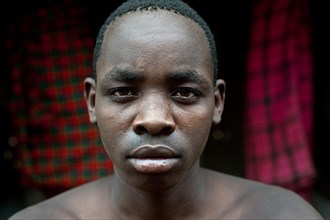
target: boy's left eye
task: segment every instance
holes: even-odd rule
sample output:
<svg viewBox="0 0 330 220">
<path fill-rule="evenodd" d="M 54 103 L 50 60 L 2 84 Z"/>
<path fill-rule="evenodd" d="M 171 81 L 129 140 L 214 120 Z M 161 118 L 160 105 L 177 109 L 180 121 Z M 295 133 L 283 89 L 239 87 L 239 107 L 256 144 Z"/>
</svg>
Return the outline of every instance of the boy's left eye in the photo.
<svg viewBox="0 0 330 220">
<path fill-rule="evenodd" d="M 189 98 L 196 96 L 196 93 L 190 89 L 179 89 L 181 90 L 177 90 L 176 93 L 175 91 L 173 95 L 176 96 L 182 97 Z"/>
<path fill-rule="evenodd" d="M 171 95 L 174 99 L 179 101 L 188 102 L 194 101 L 200 97 L 201 95 L 201 94 L 198 90 L 191 88 L 178 88 L 180 89 L 176 89 Z"/>
</svg>

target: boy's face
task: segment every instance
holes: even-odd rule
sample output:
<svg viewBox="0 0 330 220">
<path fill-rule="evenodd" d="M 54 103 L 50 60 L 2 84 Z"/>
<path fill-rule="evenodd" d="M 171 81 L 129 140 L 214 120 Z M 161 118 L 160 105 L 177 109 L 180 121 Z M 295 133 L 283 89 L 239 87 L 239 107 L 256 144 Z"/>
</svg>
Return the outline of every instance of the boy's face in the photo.
<svg viewBox="0 0 330 220">
<path fill-rule="evenodd" d="M 116 20 L 107 31 L 104 40 L 101 53 L 97 65 L 97 81 L 95 85 L 90 78 L 85 84 L 90 116 L 90 120 L 97 123 L 101 137 L 106 150 L 114 164 L 115 171 L 126 182 L 146 191 L 151 191 L 168 189 L 189 177 L 199 165 L 199 159 L 205 147 L 212 124 L 220 121 L 223 105 L 224 94 L 214 85 L 213 72 L 213 66 L 207 40 L 202 29 L 192 21 L 180 15 L 165 11 L 137 12 L 124 15 Z M 219 80 L 216 85 L 224 86 L 223 81 Z"/>
</svg>

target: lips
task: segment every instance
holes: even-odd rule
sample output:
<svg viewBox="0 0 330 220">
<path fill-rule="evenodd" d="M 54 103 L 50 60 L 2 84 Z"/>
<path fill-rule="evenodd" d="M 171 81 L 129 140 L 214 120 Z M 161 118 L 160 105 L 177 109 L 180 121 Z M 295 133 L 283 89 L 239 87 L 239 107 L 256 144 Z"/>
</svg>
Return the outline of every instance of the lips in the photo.
<svg viewBox="0 0 330 220">
<path fill-rule="evenodd" d="M 139 147 L 134 150 L 129 154 L 128 159 L 132 166 L 138 171 L 142 173 L 148 173 L 152 174 L 166 172 L 173 168 L 179 161 L 181 155 L 174 149 L 164 145 L 157 145 L 153 146 L 149 145 L 145 145 L 140 147 Z"/>
<path fill-rule="evenodd" d="M 179 157 L 179 153 L 174 150 L 174 149 L 164 145 L 157 145 L 153 146 L 149 145 L 145 145 L 140 147 L 139 147 L 134 150 L 131 152 L 129 157 L 134 158 L 172 158 Z"/>
</svg>

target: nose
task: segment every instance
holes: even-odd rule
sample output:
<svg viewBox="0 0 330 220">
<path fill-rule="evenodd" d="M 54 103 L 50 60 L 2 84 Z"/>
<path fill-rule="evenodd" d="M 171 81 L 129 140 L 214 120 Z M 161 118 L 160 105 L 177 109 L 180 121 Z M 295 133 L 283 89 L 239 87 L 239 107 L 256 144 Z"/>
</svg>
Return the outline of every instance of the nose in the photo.
<svg viewBox="0 0 330 220">
<path fill-rule="evenodd" d="M 133 128 L 134 132 L 140 135 L 144 134 L 157 135 L 168 135 L 172 133 L 175 129 L 176 125 L 174 120 L 169 102 L 162 99 L 158 96 L 159 97 L 155 96 L 151 98 L 147 98 L 141 102 L 139 108 L 138 113 L 135 118 L 133 124 Z"/>
</svg>

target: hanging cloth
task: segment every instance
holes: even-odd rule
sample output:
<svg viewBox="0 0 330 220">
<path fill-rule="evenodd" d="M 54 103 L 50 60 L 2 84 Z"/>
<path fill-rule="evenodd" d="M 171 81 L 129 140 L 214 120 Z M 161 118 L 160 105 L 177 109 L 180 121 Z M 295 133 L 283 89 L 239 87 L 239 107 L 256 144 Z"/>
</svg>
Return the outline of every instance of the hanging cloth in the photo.
<svg viewBox="0 0 330 220">
<path fill-rule="evenodd" d="M 19 14 L 20 18 L 7 23 L 6 36 L 6 45 L 9 52 L 8 60 L 9 72 L 5 73 L 11 82 L 9 104 L 12 126 L 11 139 L 15 140 L 15 148 L 17 152 L 16 167 L 20 174 L 23 187 L 41 189 L 50 196 L 84 183 L 100 178 L 113 172 L 113 166 L 102 145 L 96 126 L 89 122 L 86 106 L 83 94 L 84 90 L 83 83 L 84 78 L 92 75 L 92 65 L 94 37 L 87 15 L 92 12 L 88 10 L 87 5 L 75 0 L 45 2 L 39 1 L 27 4 L 26 7 L 14 5 L 18 13 L 13 13 L 13 16 Z"/>
<path fill-rule="evenodd" d="M 312 159 L 313 99 L 312 61 L 309 17 L 307 0 L 256 0 L 253 4 L 249 48 L 247 56 L 247 73 L 245 93 L 244 138 L 245 164 L 247 178 L 284 187 L 292 190 L 309 200 L 310 192 L 314 179 L 315 171 Z"/>
</svg>

